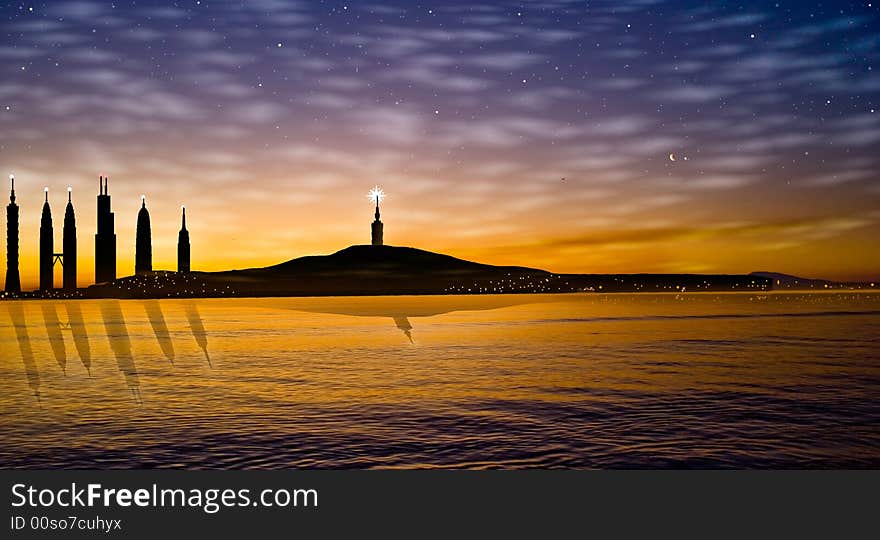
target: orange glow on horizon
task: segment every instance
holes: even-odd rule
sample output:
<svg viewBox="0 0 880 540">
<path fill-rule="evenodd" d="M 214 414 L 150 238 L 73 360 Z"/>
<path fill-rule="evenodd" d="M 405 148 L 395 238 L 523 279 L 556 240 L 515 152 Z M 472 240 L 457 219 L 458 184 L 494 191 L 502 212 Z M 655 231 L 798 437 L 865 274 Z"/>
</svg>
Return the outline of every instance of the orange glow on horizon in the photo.
<svg viewBox="0 0 880 540">
<path fill-rule="evenodd" d="M 565 200 L 532 208 L 516 208 L 517 201 L 498 192 L 495 207 L 461 194 L 458 198 L 423 197 L 400 182 L 394 202 L 382 202 L 387 244 L 422 248 L 488 264 L 529 266 L 561 273 L 746 273 L 754 271 L 775 271 L 803 276 L 847 280 L 876 280 L 880 252 L 864 248 L 876 239 L 877 225 L 854 218 L 805 218 L 748 223 L 696 224 L 699 218 L 681 214 L 677 225 L 669 219 L 680 205 L 644 210 L 636 220 L 615 228 L 619 221 L 599 219 L 603 213 L 612 215 L 620 210 L 597 207 L 592 220 L 577 228 L 575 216 L 586 211 L 578 203 Z M 280 194 L 277 198 L 271 191 L 242 188 L 198 196 L 195 187 L 183 184 L 173 190 L 147 190 L 141 181 L 109 182 L 117 234 L 117 276 L 133 274 L 135 225 L 143 190 L 150 198 L 154 269 L 176 269 L 176 238 L 180 227 L 179 200 L 188 200 L 187 225 L 191 235 L 193 270 L 210 271 L 266 266 L 304 255 L 328 254 L 351 245 L 369 243 L 369 227 L 374 209 L 362 206 L 356 185 L 342 191 Z M 20 269 L 22 286 L 26 291 L 37 287 L 39 216 L 43 193 L 34 180 L 16 177 L 17 204 L 20 208 Z M 76 211 L 78 239 L 78 284 L 82 287 L 94 282 L 95 194 L 89 187 L 93 182 L 73 181 L 73 203 Z M 60 251 L 65 197 L 50 189 L 50 196 L 56 245 Z"/>
</svg>

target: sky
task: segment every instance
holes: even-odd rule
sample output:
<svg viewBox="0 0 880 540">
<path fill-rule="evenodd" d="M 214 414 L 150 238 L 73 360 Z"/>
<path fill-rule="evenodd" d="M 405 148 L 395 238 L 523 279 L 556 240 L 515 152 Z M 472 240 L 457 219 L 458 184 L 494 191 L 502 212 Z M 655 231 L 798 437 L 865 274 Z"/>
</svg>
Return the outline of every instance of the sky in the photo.
<svg viewBox="0 0 880 540">
<path fill-rule="evenodd" d="M 154 269 L 175 269 L 180 206 L 185 203 L 195 271 L 255 267 L 369 242 L 373 208 L 365 195 L 376 184 L 389 195 L 382 205 L 386 244 L 417 247 L 492 264 L 515 264 L 562 272 L 604 273 L 665 272 L 743 273 L 762 270 L 833 279 L 880 279 L 880 112 L 880 2 L 725 2 L 644 0 L 499 2 L 316 2 L 202 0 L 183 2 L 9 2 L 0 10 L 0 171 L 14 173 L 20 213 L 22 286 L 36 288 L 39 220 L 45 186 L 49 186 L 58 252 L 68 185 L 72 187 L 78 227 L 79 285 L 93 283 L 98 175 L 107 175 L 116 223 L 119 276 L 133 273 L 136 218 L 143 193 L 152 219 Z"/>
</svg>

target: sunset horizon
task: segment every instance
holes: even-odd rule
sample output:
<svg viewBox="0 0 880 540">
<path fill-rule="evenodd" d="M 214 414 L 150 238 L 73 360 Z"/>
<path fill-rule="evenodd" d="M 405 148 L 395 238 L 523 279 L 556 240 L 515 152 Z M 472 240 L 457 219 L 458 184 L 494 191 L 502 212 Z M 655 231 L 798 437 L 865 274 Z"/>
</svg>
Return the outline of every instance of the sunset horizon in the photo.
<svg viewBox="0 0 880 540">
<path fill-rule="evenodd" d="M 720 524 L 733 535 L 856 537 L 871 529 L 870 494 L 880 462 L 880 152 L 880 2 L 647 0 L 366 0 L 39 0 L 0 5 L 0 205 L 5 209 L 0 247 L 5 279 L 0 290 L 0 468 L 11 536 L 174 538 L 191 531 L 216 539 L 264 535 L 411 538 L 423 530 L 448 537 L 703 537 Z"/>
<path fill-rule="evenodd" d="M 871 249 L 880 232 L 878 162 L 871 150 L 880 135 L 871 28 L 877 9 L 860 4 L 836 12 L 805 4 L 766 9 L 680 6 L 672 18 L 656 2 L 601 3 L 582 9 L 564 2 L 521 6 L 416 8 L 392 3 L 386 6 L 199 3 L 178 7 L 147 3 L 133 8 L 87 1 L 4 8 L 0 100 L 0 172 L 16 175 L 20 211 L 22 287 L 36 286 L 39 211 L 46 185 L 56 221 L 62 214 L 68 185 L 72 186 L 79 233 L 79 286 L 92 283 L 97 176 L 109 176 L 116 219 L 118 275 L 133 274 L 136 213 L 144 193 L 154 220 L 155 267 L 173 269 L 180 204 L 190 207 L 193 269 L 208 271 L 263 266 L 306 254 L 324 254 L 367 241 L 370 212 L 361 195 L 376 183 L 387 189 L 387 243 L 421 248 L 491 264 L 522 264 L 560 273 L 743 273 L 765 271 L 844 281 L 880 280 L 880 250 Z"/>
<path fill-rule="evenodd" d="M 701 245 L 725 234 L 764 238 L 779 231 L 809 227 L 810 220 L 761 225 L 733 224 L 719 228 L 689 229 L 656 228 L 639 230 L 625 229 L 575 237 L 550 238 L 517 245 L 465 245 L 445 244 L 440 234 L 433 242 L 419 243 L 412 230 L 399 233 L 392 197 L 391 210 L 386 210 L 386 217 L 390 217 L 390 239 L 401 238 L 400 242 L 389 240 L 388 244 L 415 247 L 496 266 L 527 266 L 561 274 L 749 274 L 755 272 L 771 272 L 812 279 L 822 279 L 845 282 L 879 282 L 876 274 L 845 269 L 838 265 L 801 267 L 772 256 L 758 257 L 752 249 L 752 262 L 745 262 L 729 253 L 714 255 L 724 263 L 711 264 L 712 257 L 696 259 L 694 263 L 676 265 L 648 253 L 614 262 L 597 261 L 596 255 L 583 252 L 589 249 L 631 251 L 641 247 L 676 242 Z M 280 246 L 249 257 L 231 257 L 222 249 L 219 254 L 206 253 L 210 246 L 201 245 L 201 237 L 210 237 L 217 220 L 200 214 L 198 199 L 189 206 L 189 229 L 193 231 L 194 271 L 212 272 L 269 266 L 302 256 L 327 255 L 349 246 L 369 243 L 369 232 L 366 227 L 372 210 L 357 194 L 351 193 L 348 215 L 353 216 L 359 211 L 364 214 L 362 221 L 343 225 L 352 236 L 348 240 L 342 232 L 321 242 L 320 230 L 301 223 L 291 223 L 292 230 L 307 231 L 317 239 L 288 244 L 288 252 L 282 252 Z M 176 246 L 182 201 L 170 210 L 159 207 L 145 194 L 153 221 L 153 257 L 155 270 L 175 270 L 177 262 Z M 81 192 L 74 188 L 72 194 L 78 229 L 78 287 L 85 287 L 95 283 L 94 234 L 95 211 L 83 208 Z M 20 267 L 22 290 L 38 288 L 38 226 L 23 208 L 22 180 L 16 175 L 16 192 L 21 222 Z M 134 275 L 134 223 L 142 198 L 136 195 L 137 207 L 130 209 L 130 220 L 121 212 L 116 183 L 111 180 L 109 186 L 117 222 L 117 277 Z M 55 222 L 56 245 L 60 245 L 63 203 L 52 204 L 54 192 L 50 188 L 48 197 Z M 226 243 L 246 237 L 247 231 L 226 229 Z M 56 282 L 60 284 L 62 268 L 60 264 L 55 267 Z M 812 250 L 818 240 L 802 248 Z M 62 190 L 66 204 L 68 190 Z M 273 216 L 274 228 L 280 222 Z M 44 187 L 37 191 L 45 197 Z M 237 216 L 225 215 L 226 221 Z M 290 215 L 281 210 L 278 215 Z"/>
</svg>

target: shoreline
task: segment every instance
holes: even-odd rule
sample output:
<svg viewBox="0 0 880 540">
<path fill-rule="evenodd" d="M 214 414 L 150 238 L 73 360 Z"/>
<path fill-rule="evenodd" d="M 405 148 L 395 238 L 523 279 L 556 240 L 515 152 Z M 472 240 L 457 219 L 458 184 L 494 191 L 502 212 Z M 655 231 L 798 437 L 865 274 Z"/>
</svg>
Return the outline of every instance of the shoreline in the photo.
<svg viewBox="0 0 880 540">
<path fill-rule="evenodd" d="M 566 296 L 636 295 L 640 296 L 705 295 L 763 295 L 808 294 L 824 295 L 837 294 L 880 294 L 880 288 L 863 288 L 809 289 L 778 289 L 749 291 L 741 290 L 656 291 L 577 291 L 555 292 L 513 292 L 491 293 L 413 293 L 387 294 L 341 294 L 335 293 L 303 295 L 256 295 L 250 294 L 217 296 L 148 296 L 126 297 L 100 296 L 68 296 L 46 297 L 29 295 L 12 297 L 0 294 L 0 301 L 37 301 L 44 300 L 67 301 L 77 300 L 81 301 L 96 300 L 193 300 L 216 299 L 245 299 L 328 298 L 395 298 L 418 297 L 485 297 L 541 295 Z"/>
</svg>

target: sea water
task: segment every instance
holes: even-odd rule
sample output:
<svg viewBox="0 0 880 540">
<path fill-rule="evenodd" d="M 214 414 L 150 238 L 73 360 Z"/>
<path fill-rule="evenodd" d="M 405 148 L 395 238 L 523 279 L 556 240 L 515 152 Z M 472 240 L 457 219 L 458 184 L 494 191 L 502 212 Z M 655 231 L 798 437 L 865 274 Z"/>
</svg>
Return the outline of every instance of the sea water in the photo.
<svg viewBox="0 0 880 540">
<path fill-rule="evenodd" d="M 880 467 L 880 293 L 775 293 L 765 294 L 607 294 L 160 300 L 0 301 L 0 468 L 445 468 Z"/>
</svg>

